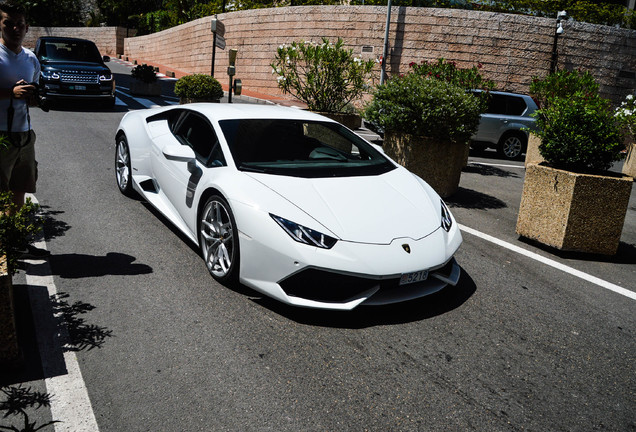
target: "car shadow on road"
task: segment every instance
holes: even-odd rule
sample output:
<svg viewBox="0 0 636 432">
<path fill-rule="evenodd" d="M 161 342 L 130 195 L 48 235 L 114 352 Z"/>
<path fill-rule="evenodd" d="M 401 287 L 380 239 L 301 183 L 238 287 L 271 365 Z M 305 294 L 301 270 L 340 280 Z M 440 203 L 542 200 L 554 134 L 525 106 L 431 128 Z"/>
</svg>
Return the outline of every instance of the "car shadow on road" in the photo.
<svg viewBox="0 0 636 432">
<path fill-rule="evenodd" d="M 459 187 L 456 193 L 444 200 L 447 205 L 451 208 L 478 209 L 497 209 L 506 208 L 507 204 L 503 201 L 493 196 L 489 195 L 469 189 Z"/>
<path fill-rule="evenodd" d="M 268 297 L 253 298 L 252 301 L 282 316 L 301 324 L 323 327 L 357 329 L 383 325 L 401 324 L 429 319 L 449 312 L 460 307 L 476 292 L 476 284 L 468 273 L 463 268 L 461 278 L 456 287 L 449 286 L 437 293 L 414 300 L 394 304 L 379 306 L 360 306 L 351 311 L 337 311 L 303 308 L 286 305 Z"/>
</svg>

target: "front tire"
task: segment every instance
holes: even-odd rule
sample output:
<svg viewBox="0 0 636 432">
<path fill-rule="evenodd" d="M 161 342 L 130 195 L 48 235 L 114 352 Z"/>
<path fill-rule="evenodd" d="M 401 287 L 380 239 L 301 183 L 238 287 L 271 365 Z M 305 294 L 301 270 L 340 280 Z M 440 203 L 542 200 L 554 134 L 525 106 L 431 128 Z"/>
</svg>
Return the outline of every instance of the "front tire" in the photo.
<svg viewBox="0 0 636 432">
<path fill-rule="evenodd" d="M 214 278 L 219 282 L 226 285 L 234 284 L 238 282 L 240 262 L 238 232 L 233 214 L 227 201 L 219 195 L 212 195 L 206 202 L 200 215 L 199 234 L 199 242 L 202 255 L 207 268 Z"/>
<path fill-rule="evenodd" d="M 117 137 L 116 144 L 115 171 L 117 184 L 121 193 L 129 197 L 133 197 L 135 193 L 132 187 L 132 176 L 130 152 L 126 137 L 123 133 Z"/>
<path fill-rule="evenodd" d="M 524 152 L 527 145 L 527 138 L 525 134 L 515 133 L 510 133 L 503 136 L 500 141 L 497 148 L 499 155 L 509 160 L 516 160 L 520 159 L 523 152 Z"/>
</svg>

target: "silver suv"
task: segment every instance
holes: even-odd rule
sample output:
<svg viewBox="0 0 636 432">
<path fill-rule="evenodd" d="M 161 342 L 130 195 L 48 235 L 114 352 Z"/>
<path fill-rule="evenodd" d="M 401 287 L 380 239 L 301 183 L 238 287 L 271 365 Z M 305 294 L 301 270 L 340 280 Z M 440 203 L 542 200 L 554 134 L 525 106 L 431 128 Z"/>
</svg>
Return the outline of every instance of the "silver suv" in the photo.
<svg viewBox="0 0 636 432">
<path fill-rule="evenodd" d="M 476 150 L 482 150 L 486 148 L 496 148 L 499 154 L 503 157 L 510 160 L 519 159 L 527 149 L 528 135 L 526 128 L 531 130 L 535 129 L 535 119 L 529 116 L 538 109 L 537 105 L 530 96 L 519 94 L 495 91 L 490 91 L 488 107 L 486 112 L 482 114 L 477 132 L 471 138 L 471 147 Z M 481 90 L 474 90 L 475 93 Z"/>
</svg>

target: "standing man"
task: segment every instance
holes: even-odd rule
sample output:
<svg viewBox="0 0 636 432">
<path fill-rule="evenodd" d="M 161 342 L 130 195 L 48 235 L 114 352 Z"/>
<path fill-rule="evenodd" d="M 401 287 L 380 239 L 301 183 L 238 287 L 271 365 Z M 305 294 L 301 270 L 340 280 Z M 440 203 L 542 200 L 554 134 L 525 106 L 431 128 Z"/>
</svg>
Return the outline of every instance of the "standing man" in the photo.
<svg viewBox="0 0 636 432">
<path fill-rule="evenodd" d="M 0 148 L 0 191 L 12 191 L 14 203 L 20 208 L 24 205 L 26 193 L 36 192 L 37 164 L 35 157 L 35 134 L 31 128 L 28 106 L 35 103 L 35 86 L 30 83 L 39 81 L 40 67 L 36 55 L 21 46 L 28 30 L 25 8 L 15 2 L 0 0 L 0 134 L 9 142 Z M 47 255 L 47 251 L 29 246 L 27 254 L 34 257 Z"/>
</svg>

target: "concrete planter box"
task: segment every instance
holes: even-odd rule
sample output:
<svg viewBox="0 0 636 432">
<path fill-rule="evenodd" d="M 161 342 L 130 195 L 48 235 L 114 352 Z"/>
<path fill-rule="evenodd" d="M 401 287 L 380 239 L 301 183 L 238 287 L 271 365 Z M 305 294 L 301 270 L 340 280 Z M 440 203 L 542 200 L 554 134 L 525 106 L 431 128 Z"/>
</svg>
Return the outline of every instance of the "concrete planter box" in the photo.
<svg viewBox="0 0 636 432">
<path fill-rule="evenodd" d="M 398 133 L 392 133 L 386 132 L 383 147 L 387 155 L 400 164 L 426 181 L 440 196 L 445 198 L 454 194 L 458 188 L 462 169 L 465 165 L 468 143 L 460 144 L 430 138 Z"/>
<path fill-rule="evenodd" d="M 362 125 L 362 119 L 360 115 L 352 113 L 337 113 L 317 112 L 317 113 L 340 123 L 350 129 L 355 130 L 359 129 Z"/>
<path fill-rule="evenodd" d="M 517 234 L 561 250 L 614 255 L 618 248 L 629 201 L 633 181 L 632 177 L 622 176 L 580 174 L 549 167 L 543 164 L 530 163 L 527 167 L 516 229 Z"/>
<path fill-rule="evenodd" d="M 539 151 L 539 146 L 541 143 L 541 139 L 536 134 L 530 133 L 528 138 L 528 142 L 526 151 L 525 166 L 527 167 L 529 163 L 540 163 L 546 161 L 542 156 Z"/>
<path fill-rule="evenodd" d="M 19 359 L 20 355 L 17 338 L 14 310 L 12 280 L 7 268 L 6 259 L 4 256 L 0 256 L 0 365 L 12 365 Z"/>
<path fill-rule="evenodd" d="M 628 152 L 627 157 L 624 162 L 622 172 L 626 175 L 636 178 L 636 143 L 633 142 L 627 145 Z"/>
<path fill-rule="evenodd" d="M 130 90 L 133 95 L 148 96 L 161 96 L 161 87 L 159 82 L 148 83 L 134 79 L 131 83 L 131 88 Z"/>
</svg>

